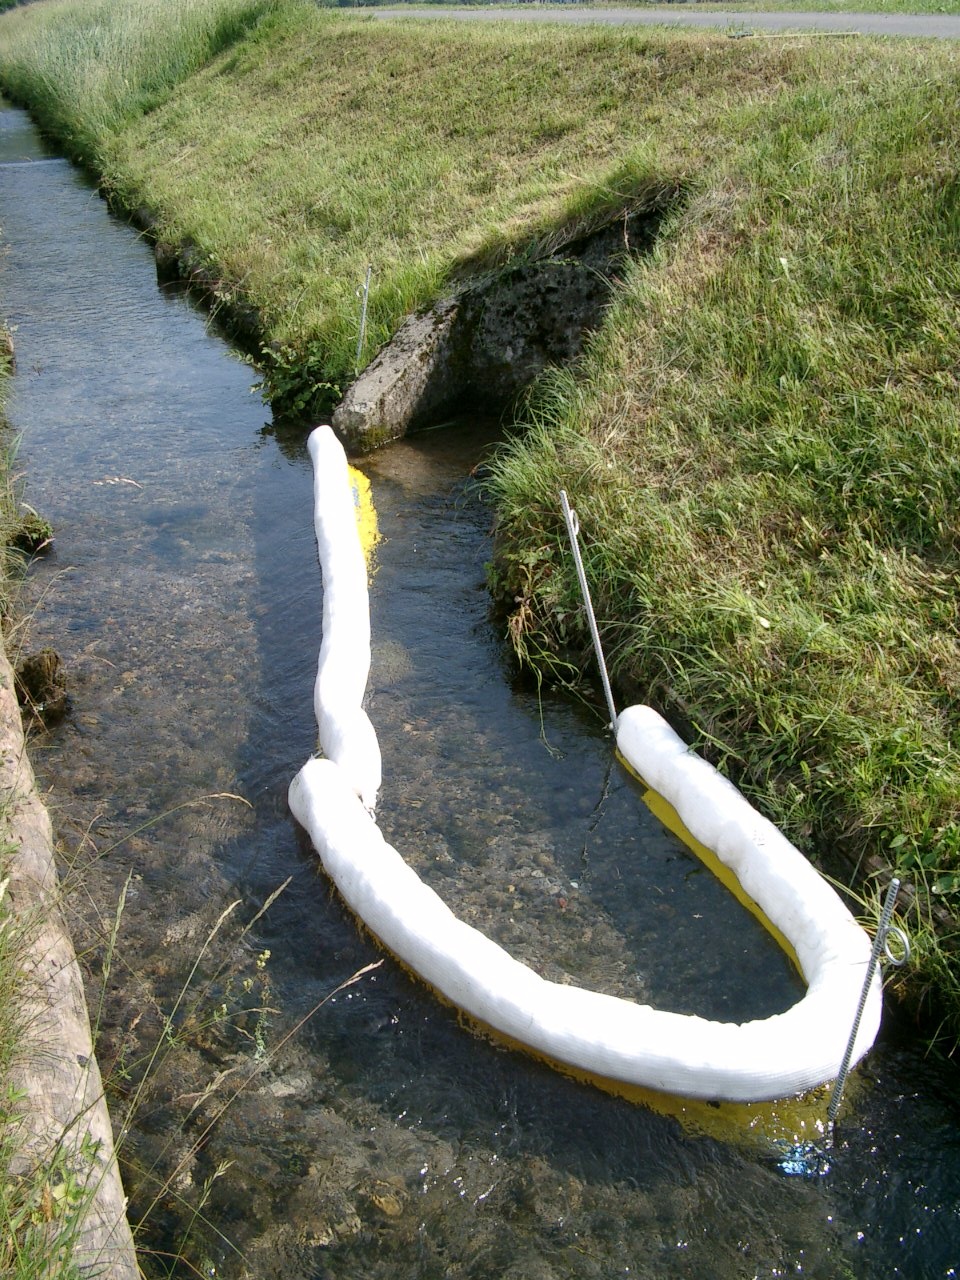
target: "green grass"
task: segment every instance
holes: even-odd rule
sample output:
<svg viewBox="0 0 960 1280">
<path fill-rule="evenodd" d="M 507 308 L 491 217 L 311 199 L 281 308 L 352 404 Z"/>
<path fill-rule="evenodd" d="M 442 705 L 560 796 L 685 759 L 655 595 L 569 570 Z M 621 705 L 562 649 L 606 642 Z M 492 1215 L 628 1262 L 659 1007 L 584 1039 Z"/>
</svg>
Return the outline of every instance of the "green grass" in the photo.
<svg viewBox="0 0 960 1280">
<path fill-rule="evenodd" d="M 948 103 L 958 83 L 954 57 L 916 47 L 858 67 L 830 54 L 837 84 L 823 74 L 739 115 L 735 155 L 675 222 L 652 262 L 641 264 L 575 380 L 562 376 L 541 391 L 534 431 L 505 450 L 491 486 L 500 521 L 499 587 L 505 599 L 521 598 L 513 633 L 540 656 L 582 637 L 573 577 L 565 556 L 554 494 L 564 486 L 581 514 L 612 670 L 621 685 L 666 708 L 804 848 L 820 851 L 828 865 L 894 868 L 919 887 L 911 923 L 924 944 L 910 978 L 917 999 L 935 990 L 947 998 L 951 1039 L 960 1032 L 960 971 L 956 953 L 930 946 L 937 911 L 956 918 L 960 884 L 960 653 L 957 380 L 960 190 L 947 168 L 960 140 Z"/>
<path fill-rule="evenodd" d="M 116 8 L 108 2 L 72 5 L 67 20 L 61 6 L 34 3 L 5 14 L 4 31 L 14 44 L 23 37 L 30 47 L 26 63 L 12 59 L 7 66 L 3 86 L 11 97 L 28 99 L 39 125 L 68 146 L 73 157 L 95 168 L 100 161 L 102 141 L 162 100 L 173 87 L 241 37 L 266 12 L 274 7 L 273 0 L 206 0 L 198 6 L 186 0 L 149 0 Z"/>
<path fill-rule="evenodd" d="M 3 85 L 16 96 L 34 103 L 33 83 L 58 87 L 59 97 L 41 116 L 69 138 L 87 139 L 83 149 L 123 204 L 154 209 L 160 238 L 193 245 L 194 259 L 218 275 L 220 299 L 252 305 L 262 318 L 266 371 L 276 407 L 320 411 L 353 374 L 359 317 L 357 290 L 372 264 L 368 358 L 409 309 L 433 299 L 459 270 L 505 261 L 531 239 L 578 220 L 588 223 L 627 200 L 655 200 L 676 178 L 652 166 L 637 139 L 636 103 L 654 90 L 666 100 L 657 117 L 681 119 L 726 93 L 727 71 L 738 84 L 742 58 L 703 59 L 700 50 L 619 32 L 562 33 L 524 28 L 510 32 L 506 58 L 501 28 L 447 30 L 385 25 L 291 2 L 265 18 L 250 37 L 128 128 L 101 130 L 99 112 L 72 119 L 84 90 L 71 88 L 57 57 L 33 37 L 27 15 L 11 15 L 0 32 Z M 59 13 L 69 45 L 96 7 L 64 4 L 49 7 L 50 23 Z M 104 78 L 112 84 L 120 73 L 110 62 Z M 117 53 L 118 67 L 138 59 Z M 114 21 L 124 6 L 111 4 Z"/>
<path fill-rule="evenodd" d="M 671 205 L 655 252 L 627 271 L 621 293 L 581 365 L 544 380 L 530 403 L 527 426 L 498 457 L 489 489 L 498 515 L 494 589 L 510 605 L 509 632 L 522 656 L 544 667 L 583 657 L 586 637 L 556 495 L 565 486 L 578 510 L 605 643 L 620 694 L 657 703 L 799 843 L 870 896 L 870 875 L 897 870 L 918 888 L 908 916 L 922 955 L 905 980 L 915 1002 L 936 998 L 954 1040 L 960 1032 L 960 964 L 950 942 L 960 896 L 959 614 L 960 476 L 957 417 L 960 196 L 957 47 L 946 42 L 810 39 L 731 41 L 721 33 L 374 21 L 287 0 L 257 8 L 211 0 L 184 11 L 126 0 L 50 0 L 0 20 L 0 80 L 96 170 L 119 202 L 152 210 L 159 238 L 190 248 L 223 304 L 251 307 L 260 320 L 266 380 L 277 408 L 319 412 L 353 373 L 361 280 L 373 265 L 369 357 L 405 314 L 471 272 L 498 266 L 627 205 Z M 181 21 L 208 31 L 212 12 L 229 36 L 177 52 Z"/>
</svg>

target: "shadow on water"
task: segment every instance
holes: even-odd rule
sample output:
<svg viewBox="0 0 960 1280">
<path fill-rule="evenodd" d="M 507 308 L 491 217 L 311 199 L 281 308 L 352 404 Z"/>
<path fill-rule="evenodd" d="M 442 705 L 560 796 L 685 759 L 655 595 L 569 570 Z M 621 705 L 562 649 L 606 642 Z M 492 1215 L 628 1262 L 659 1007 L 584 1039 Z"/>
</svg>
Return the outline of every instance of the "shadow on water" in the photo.
<svg viewBox="0 0 960 1280">
<path fill-rule="evenodd" d="M 126 905 L 100 1024 L 99 1055 L 112 1078 L 114 1116 L 136 1116 L 123 1149 L 134 1214 L 149 1213 L 145 1244 L 174 1252 L 201 1195 L 207 1222 L 187 1252 L 204 1272 L 233 1277 L 605 1277 L 952 1276 L 960 1230 L 960 1146 L 955 1068 L 923 1058 L 892 1022 L 852 1088 L 828 1173 L 789 1179 L 762 1143 L 697 1136 L 674 1119 L 566 1079 L 530 1057 L 480 1038 L 382 952 L 338 901 L 286 810 L 286 785 L 316 743 L 311 696 L 320 634 L 320 581 L 311 521 L 312 479 L 303 440 L 266 429 L 247 373 L 182 298 L 157 288 L 149 251 L 62 160 L 25 161 L 35 143 L 22 114 L 0 114 L 0 196 L 5 242 L 0 279 L 4 314 L 17 328 L 19 371 L 10 408 L 29 478 L 28 499 L 54 521 L 57 549 L 27 577 L 33 647 L 53 643 L 71 671 L 73 717 L 31 747 L 64 850 L 76 934 L 96 992 L 111 918 L 126 884 Z M 372 580 L 374 650 L 369 709 L 384 748 L 385 780 L 378 817 L 387 836 L 458 912 L 546 974 L 715 1018 L 764 1017 L 796 998 L 796 978 L 765 934 L 646 812 L 592 709 L 518 683 L 489 613 L 484 581 L 489 519 L 468 478 L 490 437 L 479 428 L 411 437 L 365 462 L 383 532 Z M 311 1014 L 342 981 L 381 959 L 383 963 Z M 178 991 L 196 964 L 190 994 L 171 1018 Z M 286 884 L 249 934 L 241 927 Z M 155 1043 L 166 1046 L 146 1075 L 142 1063 Z"/>
</svg>

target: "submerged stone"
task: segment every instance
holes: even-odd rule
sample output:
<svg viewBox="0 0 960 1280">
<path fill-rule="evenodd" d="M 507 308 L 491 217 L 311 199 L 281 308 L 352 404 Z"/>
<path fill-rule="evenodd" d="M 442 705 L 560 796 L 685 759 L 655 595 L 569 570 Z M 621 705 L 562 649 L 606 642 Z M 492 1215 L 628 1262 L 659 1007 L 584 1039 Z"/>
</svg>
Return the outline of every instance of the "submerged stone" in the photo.
<svg viewBox="0 0 960 1280">
<path fill-rule="evenodd" d="M 67 713 L 69 706 L 65 671 L 60 657 L 54 649 L 46 648 L 35 653 L 27 655 L 20 660 L 15 671 L 15 682 L 18 701 L 21 707 L 46 723 L 55 723 Z"/>
</svg>

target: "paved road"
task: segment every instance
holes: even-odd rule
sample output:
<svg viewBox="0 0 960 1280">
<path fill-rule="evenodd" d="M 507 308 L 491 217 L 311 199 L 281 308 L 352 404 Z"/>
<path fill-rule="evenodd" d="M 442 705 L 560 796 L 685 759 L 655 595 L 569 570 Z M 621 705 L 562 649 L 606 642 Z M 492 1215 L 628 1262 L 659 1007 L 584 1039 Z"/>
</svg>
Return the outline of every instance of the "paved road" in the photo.
<svg viewBox="0 0 960 1280">
<path fill-rule="evenodd" d="M 571 5 L 563 8 L 546 8 L 531 4 L 520 8 L 373 8 L 363 11 L 377 18 L 412 17 L 473 21 L 510 20 L 564 23 L 581 25 L 601 23 L 620 25 L 638 24 L 722 28 L 737 33 L 772 30 L 794 32 L 841 33 L 950 39 L 960 39 L 960 15 L 929 15 L 846 13 L 698 11 L 690 3 L 666 8 L 588 8 Z"/>
</svg>

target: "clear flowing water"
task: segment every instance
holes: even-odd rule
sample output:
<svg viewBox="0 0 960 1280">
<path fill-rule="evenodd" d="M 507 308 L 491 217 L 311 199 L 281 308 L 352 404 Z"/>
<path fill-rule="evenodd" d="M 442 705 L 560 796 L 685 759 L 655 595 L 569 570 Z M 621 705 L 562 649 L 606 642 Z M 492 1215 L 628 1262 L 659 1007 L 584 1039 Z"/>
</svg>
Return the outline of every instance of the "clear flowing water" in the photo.
<svg viewBox="0 0 960 1280">
<path fill-rule="evenodd" d="M 176 289 L 158 287 L 149 249 L 65 161 L 45 153 L 22 112 L 0 112 L 0 309 L 14 328 L 19 364 L 8 415 L 20 435 L 27 499 L 54 523 L 57 540 L 24 583 L 26 648 L 56 647 L 68 669 L 73 711 L 54 731 L 34 734 L 30 752 L 55 819 L 78 948 L 83 952 L 135 1220 L 147 1214 L 141 1241 L 159 1255 L 180 1250 L 206 1273 L 234 1277 L 667 1277 L 949 1277 L 960 1264 L 960 1134 L 956 1068 L 922 1055 L 893 1019 L 851 1088 L 835 1145 L 815 1176 L 797 1177 L 744 1113 L 720 1112 L 716 1125 L 612 1096 L 476 1034 L 380 951 L 339 902 L 286 810 L 286 785 L 315 744 L 311 693 L 320 633 L 320 584 L 311 521 L 311 475 L 302 434 L 274 431 L 251 387 L 252 376 Z M 797 979 L 767 936 L 651 816 L 617 764 L 596 711 L 517 682 L 483 587 L 489 520 L 469 477 L 494 437 L 480 424 L 411 438 L 365 461 L 382 530 L 372 583 L 374 651 L 369 708 L 384 750 L 385 778 L 378 817 L 387 835 L 456 910 L 548 975 L 706 1016 L 743 1020 L 781 1010 L 797 998 Z"/>
</svg>

